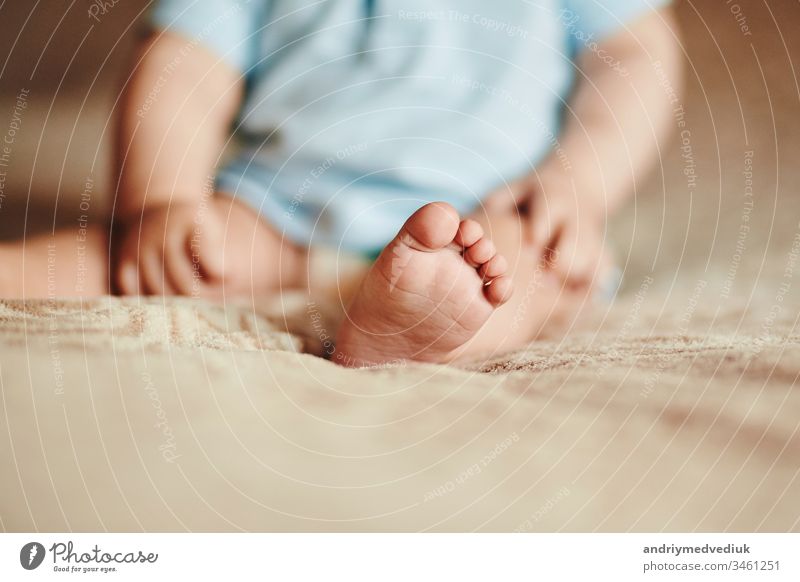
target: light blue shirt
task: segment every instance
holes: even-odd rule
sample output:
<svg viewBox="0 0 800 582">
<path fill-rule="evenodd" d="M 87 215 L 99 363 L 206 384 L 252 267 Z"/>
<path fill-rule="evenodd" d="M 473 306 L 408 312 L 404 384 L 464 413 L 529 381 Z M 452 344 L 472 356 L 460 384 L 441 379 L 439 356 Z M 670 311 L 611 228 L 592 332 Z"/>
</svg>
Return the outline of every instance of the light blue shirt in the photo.
<svg viewBox="0 0 800 582">
<path fill-rule="evenodd" d="M 235 131 L 245 146 L 242 154 L 218 173 L 218 189 L 243 199 L 258 209 L 277 230 L 301 245 L 321 243 L 372 253 L 387 243 L 414 209 L 432 200 L 447 200 L 464 214 L 474 209 L 489 191 L 529 171 L 556 145 L 561 113 L 574 78 L 573 56 L 581 50 L 597 50 L 595 43 L 664 0 L 243 0 L 160 0 L 151 16 L 155 26 L 187 36 L 187 55 L 198 41 L 243 74 L 248 89 Z M 603 55 L 624 81 L 625 71 L 609 56 Z"/>
</svg>

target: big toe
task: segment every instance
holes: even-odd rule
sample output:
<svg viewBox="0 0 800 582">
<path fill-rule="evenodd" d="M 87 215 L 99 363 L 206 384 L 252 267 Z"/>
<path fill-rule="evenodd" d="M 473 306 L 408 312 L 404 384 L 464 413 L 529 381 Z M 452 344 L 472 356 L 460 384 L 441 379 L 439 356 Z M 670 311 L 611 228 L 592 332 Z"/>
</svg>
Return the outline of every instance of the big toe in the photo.
<svg viewBox="0 0 800 582">
<path fill-rule="evenodd" d="M 418 250 L 438 250 L 453 242 L 459 227 L 460 218 L 458 213 L 453 206 L 445 202 L 434 202 L 426 205 L 416 211 L 406 222 L 401 233 L 408 235 L 405 242 Z"/>
</svg>

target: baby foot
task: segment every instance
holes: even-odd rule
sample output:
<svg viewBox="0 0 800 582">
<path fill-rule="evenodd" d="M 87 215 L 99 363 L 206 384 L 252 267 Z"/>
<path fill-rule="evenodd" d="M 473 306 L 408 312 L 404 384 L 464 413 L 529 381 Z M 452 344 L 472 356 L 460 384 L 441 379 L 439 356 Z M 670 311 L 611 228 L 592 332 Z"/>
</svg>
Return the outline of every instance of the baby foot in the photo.
<svg viewBox="0 0 800 582">
<path fill-rule="evenodd" d="M 508 300 L 512 287 L 505 258 L 499 254 L 478 223 L 472 220 L 461 221 L 455 209 L 447 203 L 436 202 L 422 207 L 409 218 L 393 241 L 385 248 L 367 275 L 338 333 L 333 361 L 346 366 L 365 366 L 407 360 L 438 362 L 450 361 L 481 328 L 496 308 Z"/>
</svg>

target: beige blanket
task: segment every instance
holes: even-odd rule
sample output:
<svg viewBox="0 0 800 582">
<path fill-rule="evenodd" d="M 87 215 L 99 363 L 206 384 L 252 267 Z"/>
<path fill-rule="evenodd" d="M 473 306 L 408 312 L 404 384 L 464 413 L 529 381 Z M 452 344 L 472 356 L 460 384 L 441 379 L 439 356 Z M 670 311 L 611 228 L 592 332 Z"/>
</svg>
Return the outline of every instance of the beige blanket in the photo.
<svg viewBox="0 0 800 582">
<path fill-rule="evenodd" d="M 381 370 L 346 370 L 297 349 L 310 339 L 283 333 L 281 322 L 268 315 L 183 300 L 101 300 L 89 302 L 0 303 L 2 413 L 0 417 L 0 513 L 5 530 L 518 530 L 523 531 L 800 530 L 800 392 L 794 386 L 800 371 L 800 346 L 791 321 L 741 319 L 738 309 L 716 315 L 717 327 L 729 326 L 726 333 L 705 334 L 710 318 L 651 315 L 641 291 L 600 316 L 602 331 L 587 329 L 513 354 L 497 355 L 465 368 L 423 365 Z M 283 304 L 303 308 L 303 299 L 288 297 Z"/>
</svg>

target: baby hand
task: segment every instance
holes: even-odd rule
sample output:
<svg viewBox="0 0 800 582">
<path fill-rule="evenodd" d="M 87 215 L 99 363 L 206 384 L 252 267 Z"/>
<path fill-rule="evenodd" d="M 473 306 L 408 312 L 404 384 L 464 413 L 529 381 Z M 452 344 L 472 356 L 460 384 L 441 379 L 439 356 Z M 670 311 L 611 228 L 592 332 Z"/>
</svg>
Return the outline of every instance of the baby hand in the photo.
<svg viewBox="0 0 800 582">
<path fill-rule="evenodd" d="M 590 287 L 600 283 L 611 265 L 604 250 L 606 213 L 602 205 L 593 200 L 582 199 L 570 189 L 542 192 L 535 179 L 524 178 L 491 194 L 485 201 L 487 210 L 517 208 L 524 225 L 524 241 L 533 247 L 536 256 L 541 257 L 540 266 L 562 283 L 573 289 Z"/>
<path fill-rule="evenodd" d="M 190 203 L 171 203 L 144 210 L 139 220 L 128 220 L 119 251 L 116 278 L 119 289 L 123 294 L 164 295 L 215 296 L 219 294 L 222 280 L 223 225 L 213 205 Z"/>
</svg>

